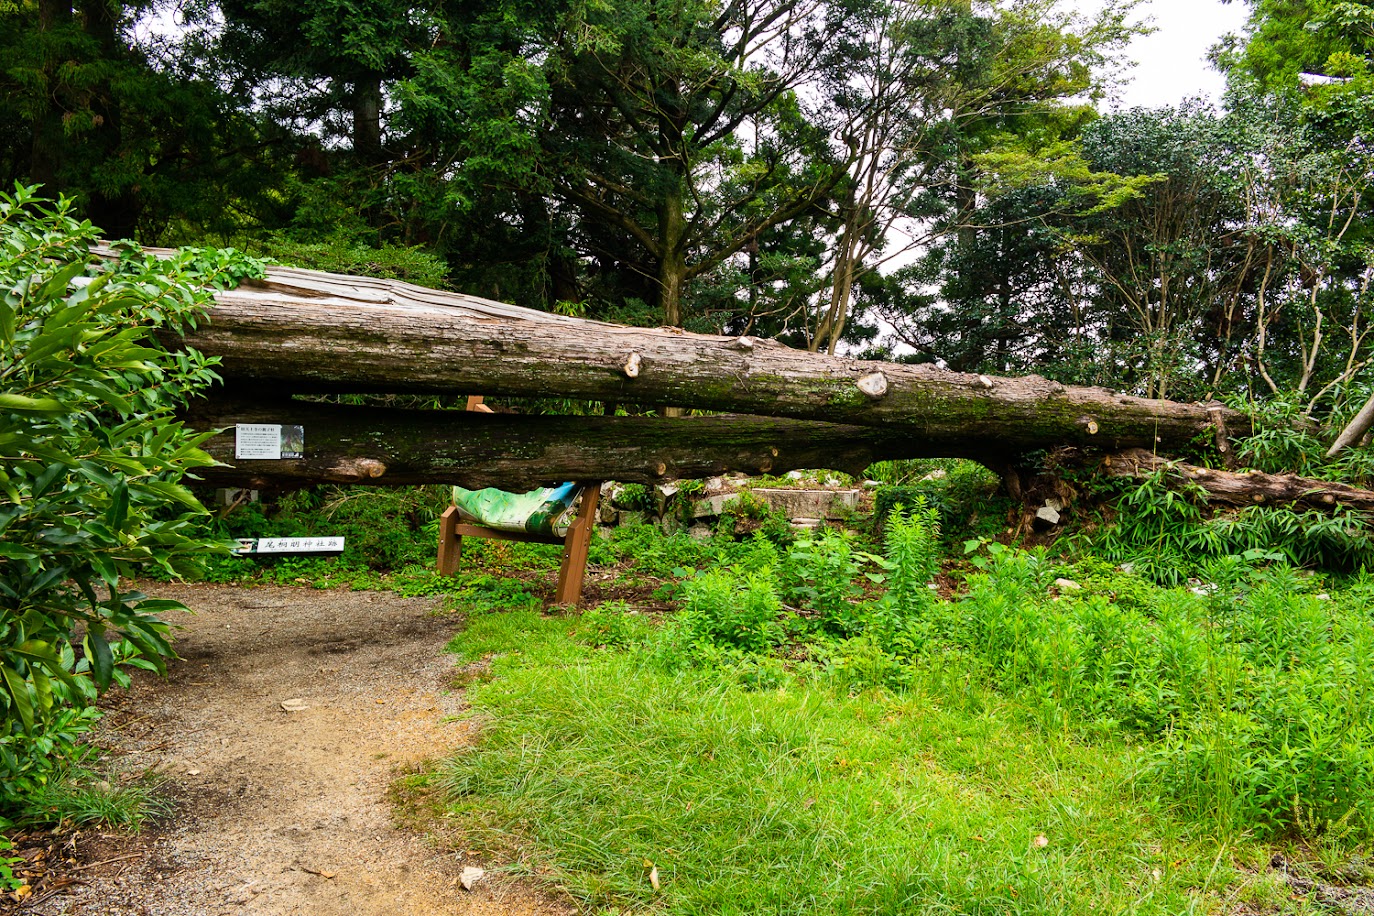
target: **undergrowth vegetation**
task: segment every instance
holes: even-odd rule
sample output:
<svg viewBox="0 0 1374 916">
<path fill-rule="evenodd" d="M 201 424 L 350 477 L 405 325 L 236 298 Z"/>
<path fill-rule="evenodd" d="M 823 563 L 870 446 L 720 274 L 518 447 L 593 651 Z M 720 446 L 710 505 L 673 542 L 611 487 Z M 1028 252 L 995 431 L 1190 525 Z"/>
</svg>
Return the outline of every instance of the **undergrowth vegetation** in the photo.
<svg viewBox="0 0 1374 916">
<path fill-rule="evenodd" d="M 1363 514 L 1337 506 L 1332 512 L 1298 512 L 1286 507 L 1257 505 L 1230 512 L 1210 512 L 1199 488 L 1168 479 L 1164 470 L 1125 485 L 1113 484 L 1107 491 L 1113 495 L 1114 521 L 1107 529 L 1079 539 L 1079 549 L 1128 566 L 1162 584 L 1177 585 L 1201 573 L 1207 565 L 1228 556 L 1258 553 L 1294 566 L 1350 573 L 1374 565 L 1374 538 Z"/>
<path fill-rule="evenodd" d="M 765 537 L 701 542 L 636 533 L 618 549 L 669 581 L 677 611 L 660 620 L 618 600 L 591 609 L 575 621 L 474 603 L 454 647 L 466 660 L 492 659 L 488 675 L 468 695 L 484 725 L 483 740 L 423 781 L 440 790 L 447 814 L 492 856 L 513 850 L 591 907 L 660 906 L 664 912 L 1090 912 L 1172 913 L 1214 909 L 1222 897 L 1286 912 L 1289 889 L 1263 876 L 1271 844 L 1294 842 L 1335 861 L 1364 849 L 1374 832 L 1373 580 L 1362 575 L 1337 583 L 1298 568 L 1279 549 L 1216 550 L 1192 564 L 1200 578 L 1173 587 L 1101 557 L 1069 559 L 975 537 L 952 566 L 940 534 L 941 511 L 918 498 L 889 512 L 881 552 L 848 530 L 823 530 L 782 545 Z"/>
</svg>

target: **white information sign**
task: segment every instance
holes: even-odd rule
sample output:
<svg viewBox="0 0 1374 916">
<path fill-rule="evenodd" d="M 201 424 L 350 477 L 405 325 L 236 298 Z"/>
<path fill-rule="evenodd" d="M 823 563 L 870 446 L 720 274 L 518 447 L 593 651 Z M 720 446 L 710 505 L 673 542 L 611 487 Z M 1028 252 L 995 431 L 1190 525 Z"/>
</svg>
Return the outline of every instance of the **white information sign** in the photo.
<svg viewBox="0 0 1374 916">
<path fill-rule="evenodd" d="M 291 537 L 261 538 L 257 539 L 254 552 L 260 554 L 285 553 L 337 553 L 344 549 L 345 538 L 341 536 L 331 536 L 329 537 Z"/>
<path fill-rule="evenodd" d="M 236 424 L 236 459 L 268 460 L 299 459 L 304 458 L 304 429 L 299 425 L 261 424 Z"/>
<path fill-rule="evenodd" d="M 236 424 L 236 442 L 235 455 L 236 459 L 249 459 L 280 460 L 282 456 L 281 424 Z"/>
</svg>

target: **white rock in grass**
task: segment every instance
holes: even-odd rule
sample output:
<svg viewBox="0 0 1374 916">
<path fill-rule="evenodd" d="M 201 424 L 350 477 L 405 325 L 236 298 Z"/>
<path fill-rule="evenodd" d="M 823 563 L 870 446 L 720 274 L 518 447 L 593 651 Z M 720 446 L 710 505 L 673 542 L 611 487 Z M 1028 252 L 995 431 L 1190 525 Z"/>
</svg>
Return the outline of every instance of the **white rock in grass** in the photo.
<svg viewBox="0 0 1374 916">
<path fill-rule="evenodd" d="M 1057 578 L 1054 582 L 1055 587 L 1062 591 L 1080 590 L 1083 587 L 1078 583 L 1072 580 L 1065 578 Z"/>
<path fill-rule="evenodd" d="M 463 888 L 468 891 L 472 890 L 476 883 L 484 877 L 485 873 L 484 869 L 470 866 L 464 867 L 460 875 L 459 880 Z"/>
</svg>

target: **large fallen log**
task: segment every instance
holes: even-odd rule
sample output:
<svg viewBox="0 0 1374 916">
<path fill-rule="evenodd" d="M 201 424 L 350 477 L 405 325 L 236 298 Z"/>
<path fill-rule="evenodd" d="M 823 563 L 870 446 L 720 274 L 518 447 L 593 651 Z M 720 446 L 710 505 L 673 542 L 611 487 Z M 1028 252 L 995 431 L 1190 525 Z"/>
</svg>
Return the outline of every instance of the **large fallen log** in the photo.
<svg viewBox="0 0 1374 916">
<path fill-rule="evenodd" d="M 806 468 L 828 468 L 857 475 L 877 460 L 930 457 L 970 457 L 996 467 L 995 456 L 965 450 L 966 442 L 914 437 L 877 428 L 742 416 L 691 417 L 673 421 L 625 417 L 555 417 L 335 405 L 293 400 L 220 396 L 197 404 L 185 419 L 195 428 L 225 430 L 207 442 L 206 451 L 225 464 L 200 471 L 205 481 L 224 486 L 289 488 L 325 483 L 394 486 L 442 483 L 521 490 L 568 480 L 595 479 L 649 484 L 738 473 L 754 475 Z M 1098 466 L 1109 476 L 1138 478 L 1163 470 L 1172 484 L 1188 483 L 1204 489 L 1210 503 L 1229 506 L 1270 505 L 1329 512 L 1340 506 L 1361 511 L 1374 510 L 1374 491 L 1296 476 L 1216 470 L 1167 459 L 1142 449 L 1129 449 L 1102 457 Z M 300 425 L 304 430 L 304 459 L 244 460 L 234 458 L 236 424 Z"/>
<path fill-rule="evenodd" d="M 677 479 L 703 478 L 736 472 L 754 475 L 804 468 L 830 468 L 858 475 L 874 461 L 895 458 L 964 456 L 960 443 L 915 437 L 878 428 L 740 416 L 691 417 L 673 421 L 624 417 L 529 416 L 335 405 L 300 401 L 262 401 L 219 397 L 198 404 L 186 418 L 194 428 L 227 430 L 207 441 L 206 450 L 225 465 L 199 471 L 204 480 L 223 486 L 290 487 L 321 483 L 403 485 L 436 483 L 517 490 L 569 480 L 592 479 L 652 484 Z M 273 460 L 235 459 L 236 424 L 301 425 L 304 429 L 304 458 Z"/>
<path fill-rule="evenodd" d="M 1144 450 L 1134 449 L 1102 458 L 1101 467 L 1110 476 L 1139 478 L 1162 470 L 1174 484 L 1185 482 L 1202 488 L 1209 503 L 1239 507 L 1257 505 L 1270 505 L 1290 508 L 1330 512 L 1339 507 L 1362 511 L 1374 510 L 1374 492 L 1339 483 L 1305 478 L 1290 474 L 1276 475 L 1254 471 L 1232 472 L 1200 467 L 1177 461 L 1170 461 Z"/>
<path fill-rule="evenodd" d="M 626 403 L 658 404 L 881 427 L 952 449 L 943 454 L 996 453 L 1009 456 L 1062 444 L 1107 451 L 1136 446 L 1178 454 L 1199 436 L 1214 436 L 1219 428 L 1241 437 L 1250 431 L 1246 416 L 1214 405 L 1186 404 L 1121 395 L 1105 389 L 1066 386 L 1037 377 L 1003 378 L 947 372 L 934 367 L 862 361 L 794 350 L 769 341 L 636 328 L 586 321 L 397 282 L 273 267 L 265 280 L 218 293 L 209 321 L 186 335 L 185 342 L 221 359 L 225 378 L 270 385 L 283 392 L 434 392 L 567 397 Z"/>
</svg>

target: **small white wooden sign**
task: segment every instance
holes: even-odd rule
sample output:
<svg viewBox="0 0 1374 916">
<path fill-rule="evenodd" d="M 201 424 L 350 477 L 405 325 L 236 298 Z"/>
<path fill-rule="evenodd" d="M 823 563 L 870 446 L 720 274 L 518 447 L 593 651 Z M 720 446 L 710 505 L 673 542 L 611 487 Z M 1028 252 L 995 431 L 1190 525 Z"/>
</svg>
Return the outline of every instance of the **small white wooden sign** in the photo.
<svg viewBox="0 0 1374 916">
<path fill-rule="evenodd" d="M 343 552 L 346 539 L 342 536 L 317 537 L 238 538 L 238 546 L 233 552 L 239 555 L 254 554 L 336 553 Z"/>
<path fill-rule="evenodd" d="M 344 549 L 345 538 L 340 535 L 330 537 L 294 537 L 258 538 L 255 552 L 260 554 L 279 553 L 337 553 Z"/>
</svg>

